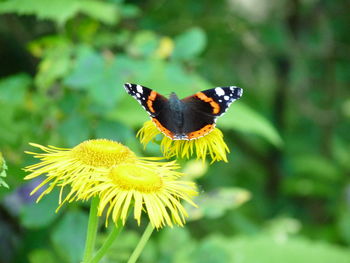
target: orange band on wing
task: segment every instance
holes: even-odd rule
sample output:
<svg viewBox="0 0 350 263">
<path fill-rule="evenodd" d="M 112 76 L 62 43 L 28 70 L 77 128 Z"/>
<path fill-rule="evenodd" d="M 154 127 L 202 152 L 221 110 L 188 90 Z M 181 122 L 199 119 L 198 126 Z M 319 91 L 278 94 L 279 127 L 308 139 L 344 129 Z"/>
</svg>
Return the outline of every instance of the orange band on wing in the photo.
<svg viewBox="0 0 350 263">
<path fill-rule="evenodd" d="M 152 113 L 155 113 L 155 111 L 153 107 L 153 103 L 157 95 L 157 92 L 153 91 L 152 91 L 149 96 L 147 100 L 147 105 L 149 109 Z"/>
<path fill-rule="evenodd" d="M 172 139 L 174 136 L 172 132 L 164 127 L 156 118 L 152 118 L 152 120 L 160 131 L 170 138 Z"/>
<path fill-rule="evenodd" d="M 220 105 L 217 103 L 211 98 L 207 96 L 204 93 L 200 92 L 199 92 L 194 95 L 196 97 L 197 97 L 203 101 L 207 102 L 208 104 L 209 102 L 213 109 L 213 114 L 218 114 L 220 111 Z"/>
<path fill-rule="evenodd" d="M 192 132 L 188 134 L 188 139 L 195 139 L 203 136 L 207 134 L 212 130 L 214 129 L 215 125 L 216 124 L 209 124 L 205 126 L 204 127 L 197 131 Z"/>
</svg>

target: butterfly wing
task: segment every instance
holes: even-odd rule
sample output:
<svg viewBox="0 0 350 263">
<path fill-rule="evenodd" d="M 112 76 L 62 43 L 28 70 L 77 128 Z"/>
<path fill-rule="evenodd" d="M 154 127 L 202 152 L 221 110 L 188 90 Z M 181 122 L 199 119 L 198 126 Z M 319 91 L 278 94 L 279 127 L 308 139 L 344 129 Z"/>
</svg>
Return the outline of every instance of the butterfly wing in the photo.
<svg viewBox="0 0 350 263">
<path fill-rule="evenodd" d="M 184 130 L 187 135 L 187 139 L 195 139 L 204 136 L 209 133 L 215 128 L 216 118 L 224 114 L 231 104 L 242 96 L 243 90 L 240 88 L 233 86 L 227 87 L 219 87 L 199 92 L 191 96 L 187 97 L 181 100 L 185 103 L 184 116 Z"/>
<path fill-rule="evenodd" d="M 134 97 L 149 114 L 152 120 L 158 129 L 163 133 L 170 138 L 173 138 L 174 133 L 172 132 L 175 128 L 169 117 L 169 104 L 168 99 L 163 96 L 155 91 L 146 87 L 137 84 L 125 83 L 124 87 L 128 94 Z"/>
<path fill-rule="evenodd" d="M 137 84 L 125 83 L 124 87 L 128 94 L 135 98 L 141 105 L 149 114 L 152 118 L 160 114 L 163 108 L 167 106 L 168 99 L 161 95 L 155 91 L 146 87 Z"/>
<path fill-rule="evenodd" d="M 220 87 L 199 92 L 181 100 L 183 103 L 182 111 L 183 117 L 183 122 L 181 126 L 182 133 L 176 132 L 180 129 L 173 120 L 172 111 L 169 105 L 169 100 L 155 91 L 141 85 L 126 83 L 124 86 L 127 92 L 136 99 L 149 114 L 155 124 L 160 131 L 170 138 L 176 140 L 189 140 L 198 138 L 204 136 L 213 130 L 215 127 L 216 118 L 222 115 L 227 110 L 231 103 L 238 99 L 242 96 L 242 89 L 233 86 L 227 87 Z"/>
<path fill-rule="evenodd" d="M 226 112 L 226 111 L 232 103 L 241 97 L 243 93 L 242 89 L 235 86 L 231 86 L 227 87 L 218 87 L 213 89 L 209 89 L 204 91 L 198 92 L 193 95 L 181 100 L 188 105 L 194 110 L 216 117 L 220 116 Z"/>
</svg>

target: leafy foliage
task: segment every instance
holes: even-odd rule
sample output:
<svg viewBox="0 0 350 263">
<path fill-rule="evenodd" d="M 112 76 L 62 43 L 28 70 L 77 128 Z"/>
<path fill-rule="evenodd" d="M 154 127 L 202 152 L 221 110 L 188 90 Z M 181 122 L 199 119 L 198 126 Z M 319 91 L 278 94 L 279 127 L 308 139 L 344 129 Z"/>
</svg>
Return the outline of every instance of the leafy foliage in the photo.
<svg viewBox="0 0 350 263">
<path fill-rule="evenodd" d="M 82 13 L 102 22 L 109 24 L 114 24 L 117 20 L 117 9 L 115 5 L 94 0 L 56 0 L 50 1 L 49 5 L 47 5 L 47 1 L 41 0 L 33 1 L 17 0 L 1 2 L 0 9 L 0 13 L 16 13 L 22 15 L 34 15 L 41 19 L 49 19 L 61 25 L 78 14 L 78 13 Z"/>
<path fill-rule="evenodd" d="M 350 240 L 349 175 L 350 167 L 350 102 L 349 97 L 350 69 L 349 57 L 346 51 L 350 43 L 348 31 L 349 17 L 346 12 L 349 4 L 345 1 L 284 1 L 272 4 L 268 1 L 194 1 L 173 1 L 162 4 L 154 0 L 143 2 L 112 0 L 2 0 L 0 6 L 0 110 L 0 185 L 5 186 L 4 175 L 10 188 L 0 187 L 0 242 L 0 262 L 78 262 L 81 256 L 87 214 L 82 204 L 71 204 L 56 214 L 57 196 L 52 194 L 36 205 L 28 194 L 34 186 L 22 181 L 24 172 L 20 169 L 34 161 L 22 153 L 29 149 L 28 142 L 71 147 L 85 139 L 102 137 L 120 141 L 142 155 L 160 155 L 156 142 L 145 151 L 135 137 L 136 131 L 148 117 L 144 110 L 124 91 L 122 85 L 126 82 L 140 83 L 166 95 L 174 91 L 181 97 L 218 86 L 237 85 L 244 89 L 244 94 L 217 123 L 224 134 L 231 151 L 228 164 L 217 163 L 212 165 L 181 161 L 185 171 L 200 183 L 199 209 L 191 211 L 186 229 L 170 229 L 156 233 L 144 252 L 139 262 L 348 262 Z M 104 261 L 109 262 L 126 261 L 139 237 L 140 228 L 131 224 Z"/>
<path fill-rule="evenodd" d="M 62 220 L 58 224 L 53 231 L 51 235 L 52 242 L 54 247 L 58 253 L 65 262 L 79 262 L 83 255 L 86 233 L 88 218 L 86 214 L 80 211 L 73 211 L 70 213 L 66 214 Z"/>
<path fill-rule="evenodd" d="M 185 208 L 190 214 L 189 220 L 197 220 L 206 217 L 212 219 L 219 218 L 223 216 L 227 211 L 237 208 L 250 199 L 250 193 L 244 189 L 230 188 L 219 188 L 209 192 L 202 194 L 195 199 L 195 201 L 199 208 L 194 208 L 189 206 Z"/>
<path fill-rule="evenodd" d="M 3 178 L 5 178 L 7 176 L 6 173 L 7 168 L 6 163 L 3 157 L 2 158 L 2 154 L 0 151 L 0 188 L 1 186 L 4 187 L 9 188 L 9 187 L 6 182 L 5 182 Z"/>
</svg>

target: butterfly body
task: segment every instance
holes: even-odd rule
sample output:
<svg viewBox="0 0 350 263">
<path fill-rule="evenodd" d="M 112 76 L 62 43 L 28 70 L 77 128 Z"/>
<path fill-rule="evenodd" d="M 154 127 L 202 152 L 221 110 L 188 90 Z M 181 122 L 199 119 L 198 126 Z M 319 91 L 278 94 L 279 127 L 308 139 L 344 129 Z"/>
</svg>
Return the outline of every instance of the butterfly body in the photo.
<svg viewBox="0 0 350 263">
<path fill-rule="evenodd" d="M 124 86 L 127 92 L 136 99 L 149 114 L 152 120 L 160 131 L 165 135 L 173 140 L 190 140 L 199 138 L 204 136 L 211 132 L 215 127 L 217 117 L 221 116 L 228 108 L 232 102 L 240 98 L 242 94 L 242 89 L 233 86 L 227 87 L 220 87 L 199 92 L 180 100 L 175 93 L 171 93 L 169 99 L 154 91 L 141 85 L 126 83 Z"/>
</svg>

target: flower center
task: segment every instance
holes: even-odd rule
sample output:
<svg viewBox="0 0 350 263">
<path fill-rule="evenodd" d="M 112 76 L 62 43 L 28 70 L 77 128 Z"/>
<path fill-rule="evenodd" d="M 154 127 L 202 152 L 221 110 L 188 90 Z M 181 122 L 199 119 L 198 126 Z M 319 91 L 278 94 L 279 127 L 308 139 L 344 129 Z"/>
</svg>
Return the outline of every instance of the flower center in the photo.
<svg viewBox="0 0 350 263">
<path fill-rule="evenodd" d="M 130 165 L 124 164 L 126 165 L 120 165 L 115 167 L 110 170 L 110 175 L 114 183 L 118 185 L 121 189 L 126 190 L 136 190 L 140 192 L 148 193 L 155 192 L 161 189 L 163 185 L 162 178 L 153 170 L 135 165 Z"/>
<path fill-rule="evenodd" d="M 82 162 L 87 165 L 98 167 L 110 168 L 111 166 L 120 164 L 125 163 L 134 163 L 136 160 L 136 155 L 127 147 L 117 142 L 105 139 L 97 139 L 95 140 L 91 140 L 85 141 L 73 148 L 71 152 L 74 158 Z"/>
</svg>

